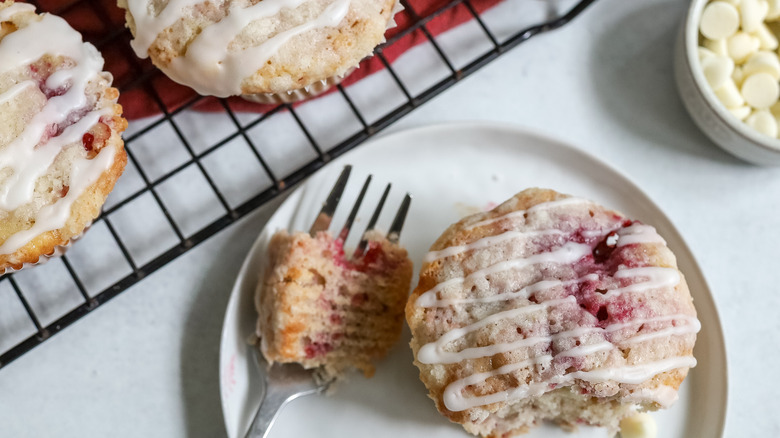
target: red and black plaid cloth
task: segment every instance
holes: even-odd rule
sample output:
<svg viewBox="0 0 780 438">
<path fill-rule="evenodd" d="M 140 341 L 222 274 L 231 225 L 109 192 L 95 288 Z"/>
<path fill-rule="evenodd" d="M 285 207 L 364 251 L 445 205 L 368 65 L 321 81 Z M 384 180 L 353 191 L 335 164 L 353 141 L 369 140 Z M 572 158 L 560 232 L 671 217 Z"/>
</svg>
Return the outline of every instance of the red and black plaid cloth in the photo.
<svg viewBox="0 0 780 438">
<path fill-rule="evenodd" d="M 171 111 L 197 98 L 197 94 L 188 87 L 177 84 L 158 71 L 148 59 L 140 60 L 129 47 L 130 35 L 125 29 L 124 11 L 116 6 L 116 0 L 38 0 L 39 11 L 48 11 L 62 16 L 89 41 L 98 47 L 106 61 L 106 69 L 114 75 L 114 84 L 122 93 L 119 100 L 123 107 L 125 118 L 135 119 L 161 113 L 163 106 L 166 111 Z M 409 0 L 408 4 L 414 12 L 407 9 L 395 15 L 398 26 L 388 31 L 387 37 L 391 38 L 413 25 L 415 16 L 426 17 L 448 4 L 452 0 Z M 433 37 L 474 17 L 464 3 L 446 10 L 428 22 L 425 27 Z M 392 62 L 408 49 L 424 42 L 428 38 L 418 29 L 405 35 L 385 48 L 382 52 L 388 61 Z M 364 60 L 358 69 L 342 82 L 347 86 L 385 67 L 382 61 L 376 56 Z M 274 106 L 251 103 L 239 98 L 229 98 L 229 105 L 233 111 L 262 112 L 269 110 Z M 219 111 L 224 108 L 216 98 L 204 98 L 192 105 L 193 109 L 204 111 Z M 499 0 L 471 0 L 473 6 L 478 14 L 496 4 Z"/>
</svg>

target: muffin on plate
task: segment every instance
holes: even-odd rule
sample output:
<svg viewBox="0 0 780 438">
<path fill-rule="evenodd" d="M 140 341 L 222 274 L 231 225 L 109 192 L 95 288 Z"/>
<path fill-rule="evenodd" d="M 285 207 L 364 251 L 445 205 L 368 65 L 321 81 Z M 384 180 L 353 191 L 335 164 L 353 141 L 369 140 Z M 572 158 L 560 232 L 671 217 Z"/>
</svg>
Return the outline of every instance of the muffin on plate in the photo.
<svg viewBox="0 0 780 438">
<path fill-rule="evenodd" d="M 111 75 L 102 71 L 103 60 L 95 47 L 82 41 L 81 35 L 60 18 L 50 14 L 36 14 L 33 5 L 7 1 L 0 4 L 0 272 L 22 269 L 26 265 L 43 262 L 50 256 L 57 255 L 97 217 L 106 197 L 123 171 L 126 157 L 120 134 L 127 126 L 121 115 L 121 108 L 117 103 L 118 91 L 111 87 Z"/>
<path fill-rule="evenodd" d="M 322 367 L 326 376 L 338 378 L 347 370 L 353 368 L 360 370 L 369 378 L 375 371 L 374 362 L 384 357 L 400 337 L 403 322 L 404 308 L 409 292 L 413 267 L 406 250 L 388 240 L 379 231 L 370 231 L 365 236 L 369 245 L 361 255 L 350 258 L 345 255 L 342 240 L 322 231 L 313 237 L 306 233 L 289 234 L 282 230 L 273 236 L 269 245 L 269 255 L 263 281 L 257 286 L 256 305 L 259 314 L 257 334 L 261 339 L 261 349 L 268 362 L 297 362 L 308 368 Z"/>
<path fill-rule="evenodd" d="M 224 97 L 240 95 L 251 100 L 266 103 L 293 101 L 320 93 L 338 82 L 384 41 L 385 30 L 393 24 L 392 18 L 396 10 L 396 0 L 177 0 L 118 0 L 118 5 L 126 10 L 127 23 L 135 38 L 130 44 L 141 59 L 147 57 L 173 80 L 192 88 L 200 94 Z"/>
<path fill-rule="evenodd" d="M 421 378 L 440 412 L 472 433 L 488 437 L 505 437 L 524 432 L 546 420 L 572 430 L 579 424 L 603 426 L 616 433 L 622 419 L 643 411 L 669 406 L 676 399 L 679 386 L 696 361 L 691 354 L 700 325 L 684 278 L 677 268 L 675 257 L 655 229 L 590 201 L 543 189 L 526 189 L 491 211 L 466 217 L 444 231 L 425 258 L 418 285 L 407 303 L 406 314 L 413 335 L 411 345 Z"/>
</svg>

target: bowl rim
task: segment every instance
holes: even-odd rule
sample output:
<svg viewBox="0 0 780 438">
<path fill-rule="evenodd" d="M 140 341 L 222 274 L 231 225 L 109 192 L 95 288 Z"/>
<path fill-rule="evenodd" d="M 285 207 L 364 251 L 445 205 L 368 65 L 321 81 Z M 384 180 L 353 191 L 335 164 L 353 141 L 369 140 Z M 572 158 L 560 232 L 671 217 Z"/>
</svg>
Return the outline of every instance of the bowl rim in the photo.
<svg viewBox="0 0 780 438">
<path fill-rule="evenodd" d="M 706 81 L 698 56 L 698 44 L 699 36 L 698 25 L 704 6 L 711 0 L 691 0 L 685 20 L 683 37 L 685 58 L 697 89 L 704 99 L 720 120 L 739 134 L 758 146 L 768 151 L 780 154 L 780 139 L 770 137 L 755 130 L 735 117 L 717 98 L 713 90 Z"/>
</svg>

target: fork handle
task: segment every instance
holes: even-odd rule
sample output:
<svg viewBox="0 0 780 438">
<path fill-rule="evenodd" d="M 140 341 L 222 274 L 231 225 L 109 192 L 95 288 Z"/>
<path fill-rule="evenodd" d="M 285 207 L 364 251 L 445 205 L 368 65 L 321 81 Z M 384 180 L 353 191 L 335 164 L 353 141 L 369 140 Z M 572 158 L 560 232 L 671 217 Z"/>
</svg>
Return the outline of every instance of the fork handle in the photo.
<svg viewBox="0 0 780 438">
<path fill-rule="evenodd" d="M 291 401 L 300 396 L 308 395 L 317 393 L 319 391 L 315 390 L 304 392 L 298 392 L 293 389 L 275 387 L 274 385 L 266 385 L 266 393 L 250 426 L 244 438 L 267 438 L 270 433 L 271 426 L 284 406 Z"/>
</svg>

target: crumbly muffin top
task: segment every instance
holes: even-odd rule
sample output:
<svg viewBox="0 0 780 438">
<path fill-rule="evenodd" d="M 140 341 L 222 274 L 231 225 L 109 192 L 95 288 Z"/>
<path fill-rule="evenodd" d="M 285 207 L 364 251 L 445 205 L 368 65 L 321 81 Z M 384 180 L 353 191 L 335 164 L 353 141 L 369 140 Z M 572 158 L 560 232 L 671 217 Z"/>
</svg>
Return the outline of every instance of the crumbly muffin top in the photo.
<svg viewBox="0 0 780 438">
<path fill-rule="evenodd" d="M 10 2 L 0 3 L 0 117 L 0 256 L 12 254 L 42 233 L 62 228 L 70 215 L 74 202 L 112 166 L 119 148 L 104 142 L 114 128 L 121 131 L 125 126 L 112 126 L 119 117 L 115 119 L 117 91 L 109 88 L 110 75 L 102 72 L 103 60 L 95 47 L 82 41 L 81 35 L 69 26 L 63 19 L 50 14 L 36 15 L 34 5 Z"/>
<path fill-rule="evenodd" d="M 621 397 L 645 404 L 667 405 L 674 401 L 682 377 L 656 378 L 665 373 L 685 372 L 697 363 L 692 354 L 695 335 L 700 328 L 687 286 L 676 266 L 675 257 L 653 227 L 630 219 L 585 199 L 569 197 L 549 190 L 528 189 L 493 210 L 465 218 L 445 231 L 426 256 L 419 283 L 406 308 L 413 335 L 412 347 L 423 379 L 440 409 L 458 422 L 481 416 L 469 410 L 485 408 L 495 413 L 501 406 L 545 394 L 558 388 L 576 386 L 578 392 L 600 398 Z"/>
<path fill-rule="evenodd" d="M 233 95 L 282 92 L 302 88 L 322 80 L 343 74 L 372 52 L 384 39 L 384 33 L 394 13 L 394 0 L 120 0 L 119 5 L 127 10 L 127 22 L 136 39 L 131 43 L 137 55 L 143 58 L 149 56 L 156 65 L 175 81 L 191 87 L 201 94 L 225 97 Z"/>
</svg>

